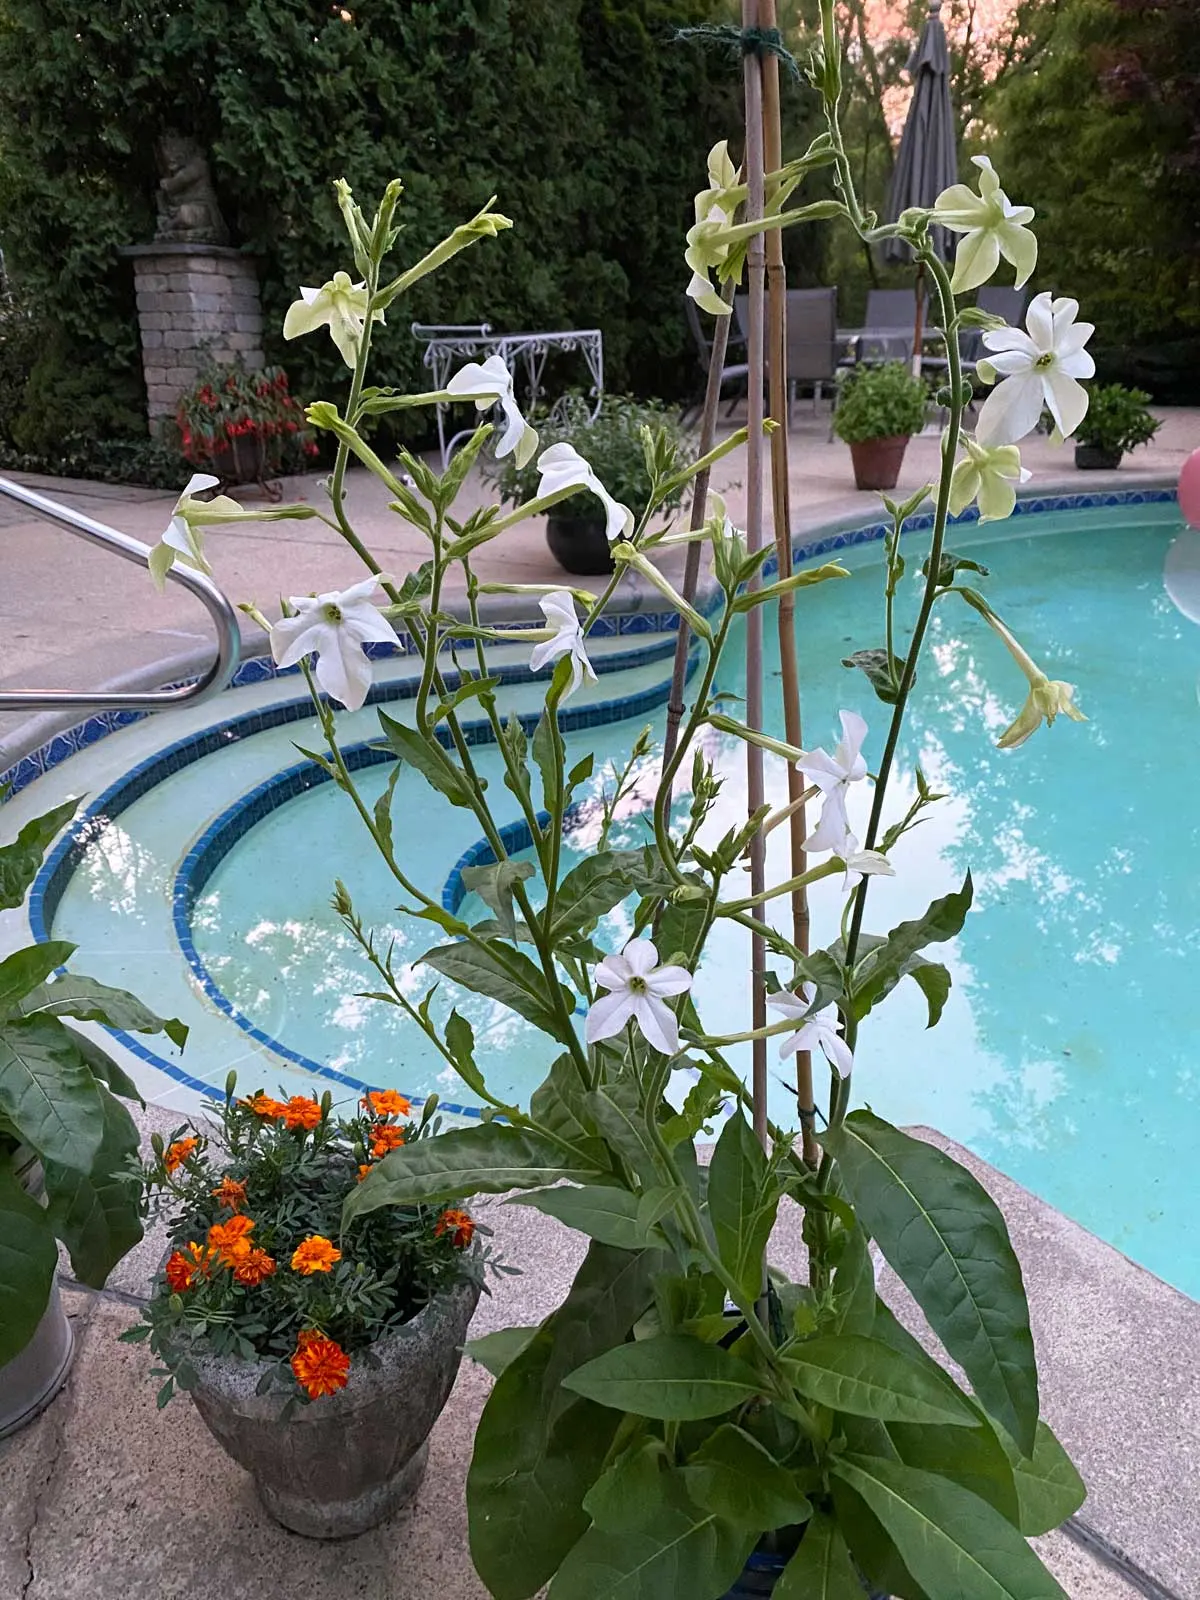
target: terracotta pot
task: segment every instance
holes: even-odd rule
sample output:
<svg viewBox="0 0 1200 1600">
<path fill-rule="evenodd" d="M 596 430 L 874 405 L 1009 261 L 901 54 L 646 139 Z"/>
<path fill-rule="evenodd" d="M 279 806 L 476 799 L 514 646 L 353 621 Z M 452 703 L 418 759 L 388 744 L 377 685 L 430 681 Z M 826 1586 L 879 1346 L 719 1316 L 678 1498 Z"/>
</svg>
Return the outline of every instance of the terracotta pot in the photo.
<svg viewBox="0 0 1200 1600">
<path fill-rule="evenodd" d="M 429 1303 L 416 1317 L 371 1346 L 372 1363 L 354 1356 L 347 1385 L 337 1393 L 308 1403 L 290 1403 L 286 1394 L 255 1392 L 271 1363 L 190 1354 L 197 1380 L 189 1392 L 204 1422 L 229 1455 L 251 1473 L 266 1510 L 289 1530 L 315 1538 L 346 1538 L 371 1528 L 414 1496 L 428 1464 L 428 1435 L 444 1407 L 460 1365 L 463 1342 L 480 1293 L 479 1282 L 467 1279 Z"/>
<path fill-rule="evenodd" d="M 1118 468 L 1123 455 L 1122 451 L 1105 449 L 1099 446 L 1082 444 L 1075 444 L 1075 465 L 1080 470 L 1114 470 Z"/>
<path fill-rule="evenodd" d="M 606 532 L 606 524 L 603 516 L 565 514 L 552 507 L 547 517 L 546 534 L 548 547 L 557 562 L 570 574 L 589 576 L 611 574 L 615 569 Z"/>
<path fill-rule="evenodd" d="M 896 485 L 909 440 L 909 434 L 849 443 L 857 488 L 861 490 L 889 490 Z"/>
</svg>

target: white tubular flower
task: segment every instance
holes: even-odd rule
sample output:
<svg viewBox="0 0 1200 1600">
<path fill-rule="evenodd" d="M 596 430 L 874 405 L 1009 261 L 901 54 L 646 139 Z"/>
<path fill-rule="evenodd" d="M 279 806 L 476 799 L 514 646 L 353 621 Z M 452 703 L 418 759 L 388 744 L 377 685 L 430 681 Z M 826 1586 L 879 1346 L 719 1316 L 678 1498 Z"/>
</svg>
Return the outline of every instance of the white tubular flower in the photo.
<svg viewBox="0 0 1200 1600">
<path fill-rule="evenodd" d="M 844 735 L 831 756 L 821 747 L 805 753 L 795 764 L 822 792 L 825 801 L 817 825 L 804 844 L 805 851 L 814 852 L 830 850 L 844 857 L 845 851 L 854 847 L 846 809 L 847 794 L 851 784 L 867 777 L 866 763 L 860 752 L 867 730 L 865 720 L 853 711 L 842 710 L 839 714 Z"/>
<path fill-rule="evenodd" d="M 536 672 L 548 663 L 556 661 L 569 654 L 572 664 L 572 678 L 564 698 L 574 693 L 581 685 L 585 677 L 592 682 L 596 682 L 596 674 L 586 653 L 582 629 L 572 596 L 566 591 L 557 591 L 540 599 L 539 605 L 550 627 L 555 630 L 553 637 L 536 645 L 530 657 L 530 669 Z"/>
<path fill-rule="evenodd" d="M 185 564 L 210 575 L 212 570 L 204 554 L 202 538 L 196 525 L 200 520 L 197 514 L 202 507 L 210 508 L 222 503 L 239 512 L 242 508 L 228 497 L 219 496 L 212 502 L 197 501 L 194 495 L 218 486 L 220 479 L 210 474 L 197 473 L 192 475 L 176 503 L 169 524 L 150 554 L 149 569 L 158 587 L 163 589 L 167 572 L 177 559 Z"/>
<path fill-rule="evenodd" d="M 816 997 L 816 985 L 809 982 L 802 984 L 799 993 L 783 991 L 767 997 L 767 1005 L 779 1011 L 787 1018 L 797 1020 L 800 1024 L 798 1031 L 784 1039 L 779 1051 L 781 1056 L 819 1047 L 834 1070 L 843 1079 L 850 1075 L 853 1065 L 852 1052 L 842 1037 L 836 1007 L 832 1004 L 813 1014 L 812 1007 Z"/>
<path fill-rule="evenodd" d="M 693 274 L 685 293 L 713 315 L 728 316 L 731 309 L 714 289 L 708 272 L 727 261 L 730 245 L 712 243 L 712 237 L 731 224 L 741 196 L 738 190 L 738 171 L 728 154 L 728 141 L 724 140 L 713 146 L 708 157 L 709 187 L 695 195 L 695 223 L 687 233 L 685 259 Z"/>
<path fill-rule="evenodd" d="M 368 297 L 365 283 L 354 284 L 347 273 L 340 271 L 320 289 L 301 287 L 299 300 L 292 303 L 286 314 L 283 329 L 284 338 L 290 340 L 327 326 L 335 344 L 347 365 L 352 368 L 356 365 L 366 319 Z M 376 309 L 371 319 L 381 324 L 384 320 L 384 312 Z"/>
<path fill-rule="evenodd" d="M 845 843 L 845 849 L 840 854 L 845 870 L 842 886 L 843 892 L 848 892 L 856 887 L 868 875 L 895 875 L 894 869 L 884 854 L 876 850 L 860 850 L 854 834 L 848 834 Z"/>
<path fill-rule="evenodd" d="M 1063 681 L 1051 680 L 1040 672 L 1031 683 L 1030 691 L 1022 710 L 997 741 L 997 748 L 1010 749 L 1020 747 L 1044 722 L 1049 727 L 1060 713 L 1077 722 L 1086 721 L 1086 716 L 1073 704 L 1074 686 Z"/>
<path fill-rule="evenodd" d="M 474 399 L 479 412 L 496 403 L 500 403 L 505 421 L 505 428 L 496 446 L 495 455 L 500 459 L 514 452 L 517 466 L 524 467 L 537 449 L 538 433 L 525 420 L 515 401 L 512 375 L 499 355 L 492 355 L 483 363 L 469 363 L 456 372 L 447 385 L 447 393 L 465 399 Z"/>
<path fill-rule="evenodd" d="M 977 363 L 977 371 L 986 383 L 1002 379 L 983 404 L 975 431 L 978 444 L 990 446 L 1016 443 L 1036 427 L 1044 405 L 1048 407 L 1063 438 L 1069 436 L 1081 423 L 1088 409 L 1088 393 L 1077 380 L 1093 376 L 1096 365 L 1084 347 L 1094 331 L 1092 323 L 1075 322 L 1079 302 L 1069 298 L 1054 299 L 1045 291 L 1031 301 L 1026 318 L 1027 333 L 1012 327 L 984 332 L 983 343 L 994 355 Z"/>
<path fill-rule="evenodd" d="M 597 496 L 605 507 L 607 536 L 610 542 L 631 535 L 634 525 L 633 513 L 608 493 L 590 465 L 568 442 L 550 446 L 538 459 L 537 468 L 541 475 L 537 493 L 539 498 L 576 488 L 586 490 Z"/>
<path fill-rule="evenodd" d="M 628 943 L 620 954 L 607 957 L 593 971 L 594 983 L 610 992 L 595 1001 L 588 1010 L 585 1027 L 586 1040 L 590 1044 L 614 1037 L 632 1018 L 652 1048 L 672 1057 L 680 1048 L 677 1020 L 664 998 L 686 992 L 692 986 L 692 975 L 680 966 L 658 966 L 658 949 L 644 936 Z"/>
<path fill-rule="evenodd" d="M 1030 278 L 1036 265 L 1038 249 L 1036 237 L 1026 227 L 1035 215 L 1033 207 L 1013 205 L 1000 187 L 999 178 L 986 155 L 971 158 L 980 170 L 978 195 L 964 184 L 954 184 L 938 195 L 930 220 L 964 236 L 957 249 L 951 286 L 956 296 L 986 283 L 996 271 L 1002 256 L 1015 267 L 1015 286 L 1020 287 Z"/>
<path fill-rule="evenodd" d="M 374 575 L 344 591 L 289 599 L 296 614 L 281 619 L 269 629 L 272 655 L 278 667 L 292 666 L 312 652 L 318 656 L 315 675 L 319 687 L 351 711 L 362 707 L 372 680 L 371 665 L 362 648 L 368 640 L 402 645 L 391 624 L 369 600 L 382 579 Z"/>
<path fill-rule="evenodd" d="M 1016 445 L 999 445 L 989 448 L 964 435 L 961 441 L 967 454 L 955 466 L 950 485 L 949 510 L 957 516 L 974 501 L 978 501 L 981 521 L 1005 519 L 1012 514 L 1016 501 L 1016 486 L 1030 480 L 1032 474 L 1021 465 L 1019 449 Z"/>
</svg>

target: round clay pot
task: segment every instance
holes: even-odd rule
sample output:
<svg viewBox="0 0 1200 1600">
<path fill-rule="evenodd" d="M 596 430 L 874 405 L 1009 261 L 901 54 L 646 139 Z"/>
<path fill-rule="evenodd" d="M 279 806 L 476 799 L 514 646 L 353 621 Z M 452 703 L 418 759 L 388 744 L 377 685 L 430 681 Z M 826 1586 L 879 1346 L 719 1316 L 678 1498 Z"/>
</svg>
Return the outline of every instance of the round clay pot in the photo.
<svg viewBox="0 0 1200 1600">
<path fill-rule="evenodd" d="M 1105 449 L 1096 445 L 1075 444 L 1075 466 L 1082 470 L 1114 470 L 1118 468 L 1123 455 L 1122 451 Z"/>
<path fill-rule="evenodd" d="M 566 514 L 553 507 L 547 515 L 546 534 L 547 544 L 556 561 L 570 574 L 591 576 L 609 574 L 615 571 L 603 516 Z"/>
<path fill-rule="evenodd" d="M 347 1385 L 333 1396 L 292 1404 L 278 1392 L 259 1395 L 255 1390 L 271 1364 L 200 1355 L 190 1357 L 198 1379 L 190 1395 L 208 1428 L 230 1456 L 251 1473 L 263 1505 L 276 1520 L 294 1532 L 323 1539 L 348 1537 L 368 1530 L 414 1496 L 427 1466 L 429 1433 L 446 1403 L 461 1361 L 462 1345 L 481 1290 L 478 1281 L 465 1280 L 428 1304 L 416 1317 L 371 1346 L 372 1364 L 354 1354 Z"/>
<path fill-rule="evenodd" d="M 909 440 L 909 435 L 898 435 L 876 439 L 849 443 L 857 489 L 862 490 L 888 490 L 896 485 Z"/>
</svg>

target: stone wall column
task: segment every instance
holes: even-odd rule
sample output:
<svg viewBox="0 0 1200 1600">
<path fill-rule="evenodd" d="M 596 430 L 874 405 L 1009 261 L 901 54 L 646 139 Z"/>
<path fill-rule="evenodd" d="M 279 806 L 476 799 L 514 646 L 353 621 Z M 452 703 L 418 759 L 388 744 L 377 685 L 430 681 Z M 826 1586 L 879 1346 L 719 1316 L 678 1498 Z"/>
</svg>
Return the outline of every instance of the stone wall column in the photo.
<svg viewBox="0 0 1200 1600">
<path fill-rule="evenodd" d="M 233 248 L 205 244 L 157 243 L 124 249 L 133 263 L 150 429 L 156 433 L 166 419 L 173 419 L 180 396 L 191 388 L 207 358 L 228 362 L 240 356 L 250 369 L 263 365 L 261 304 L 257 272 L 253 258 Z"/>
</svg>

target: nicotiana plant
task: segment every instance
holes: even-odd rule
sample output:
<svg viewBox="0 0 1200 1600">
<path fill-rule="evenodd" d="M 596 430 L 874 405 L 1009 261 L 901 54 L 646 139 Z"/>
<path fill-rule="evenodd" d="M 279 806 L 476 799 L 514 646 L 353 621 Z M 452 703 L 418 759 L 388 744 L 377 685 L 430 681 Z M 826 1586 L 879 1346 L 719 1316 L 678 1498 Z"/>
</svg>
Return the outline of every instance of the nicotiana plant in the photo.
<svg viewBox="0 0 1200 1600">
<path fill-rule="evenodd" d="M 312 404 L 307 418 L 338 441 L 324 512 L 368 572 L 338 592 L 293 599 L 269 632 L 276 661 L 302 663 L 327 745 L 311 757 L 351 802 L 410 913 L 437 939 L 415 965 L 511 1009 L 551 1039 L 558 1055 L 528 1105 L 510 1104 L 489 1087 L 486 1053 L 457 1009 L 443 1016 L 363 926 L 340 883 L 333 905 L 362 950 L 377 998 L 400 1009 L 484 1105 L 481 1121 L 389 1152 L 346 1199 L 343 1224 L 383 1207 L 451 1206 L 481 1192 L 505 1193 L 585 1234 L 588 1252 L 563 1303 L 539 1325 L 490 1334 L 472 1347 L 497 1378 L 479 1425 L 467 1489 L 473 1562 L 495 1600 L 522 1600 L 548 1586 L 552 1600 L 718 1600 L 758 1546 L 785 1557 L 778 1597 L 861 1597 L 864 1584 L 910 1600 L 1048 1600 L 1063 1593 L 1027 1543 L 1078 1508 L 1084 1488 L 1039 1412 L 1037 1374 L 1023 1279 L 1001 1213 L 974 1177 L 946 1154 L 852 1105 L 859 1024 L 906 977 L 921 988 L 933 1026 L 948 998 L 950 972 L 925 952 L 959 933 L 972 901 L 971 880 L 888 932 L 868 931 L 871 878 L 904 869 L 905 837 L 938 798 L 918 770 L 912 807 L 885 826 L 885 800 L 915 674 L 934 608 L 966 603 L 1000 634 L 1029 682 L 1027 705 L 999 743 L 1015 746 L 1060 712 L 1076 718 L 1071 686 L 1049 680 L 965 574 L 983 570 L 945 548 L 950 507 L 1007 516 L 1022 472 L 1017 445 L 1048 403 L 1065 432 L 1083 416 L 1090 363 L 1074 302 L 1037 296 L 1025 332 L 1002 328 L 956 300 L 1008 259 L 1026 277 L 1036 254 L 1027 208 L 1013 208 L 986 167 L 978 198 L 956 186 L 934 207 L 882 228 L 859 207 L 838 127 L 839 53 L 831 3 L 811 70 L 828 126 L 805 156 L 765 175 L 765 208 L 719 144 L 686 246 L 695 298 L 718 317 L 763 231 L 836 214 L 869 243 L 899 233 L 933 282 L 946 346 L 945 428 L 940 479 L 889 510 L 880 645 L 851 657 L 886 724 L 876 752 L 864 717 L 846 709 L 835 749 L 799 749 L 720 709 L 715 676 L 734 629 L 799 591 L 848 576 L 834 563 L 766 580 L 765 560 L 716 503 L 685 532 L 662 533 L 659 509 L 748 436 L 744 429 L 689 463 L 665 436 L 646 432 L 647 507 L 638 518 L 607 492 L 582 451 L 558 443 L 540 456 L 501 362 L 475 364 L 442 393 L 403 395 L 366 383 L 373 328 L 409 285 L 459 250 L 510 225 L 489 207 L 414 266 L 389 278 L 399 182 L 369 220 L 339 184 L 355 267 L 304 293 L 285 331 L 331 333 L 352 374 L 345 405 Z M 643 848 L 599 847 L 564 872 L 563 818 L 593 774 L 592 756 L 569 761 L 559 720 L 564 701 L 589 678 L 587 635 L 628 571 L 652 583 L 688 629 L 698 654 L 684 719 L 659 775 Z M 579 492 L 603 503 L 617 571 L 600 595 L 524 585 L 548 626 L 497 635 L 484 617 L 484 596 L 518 587 L 481 582 L 472 559 L 519 520 Z M 798 806 L 760 807 L 722 836 L 712 824 L 720 782 L 704 751 L 714 728 L 801 772 L 819 808 L 801 871 L 747 895 L 742 867 Z M 465 876 L 490 913 L 470 923 L 415 882 L 392 826 L 395 779 L 405 765 L 431 789 L 428 803 L 470 811 L 493 854 Z M 341 748 L 331 698 L 359 708 L 370 682 L 362 641 L 402 636 L 419 658 L 419 682 L 405 722 L 379 711 L 380 730 L 398 765 L 378 803 L 366 803 Z M 484 421 L 441 477 L 411 453 L 392 466 L 369 443 L 370 419 L 395 409 L 463 398 L 500 407 L 501 430 Z M 829 1089 L 818 1117 L 800 1100 L 809 1138 L 771 1123 L 724 1053 L 746 1038 L 828 1061 Z M 705 942 L 722 919 L 754 933 L 774 969 L 746 986 L 754 1015 L 781 1014 L 724 1038 L 705 1026 Z M 345 498 L 351 457 L 384 482 L 394 511 L 428 538 L 428 559 L 412 574 L 387 576 L 353 529 Z M 494 505 L 455 515 L 463 481 L 485 449 L 538 461 L 539 493 L 509 514 Z M 800 887 L 836 875 L 846 896 L 838 939 L 810 953 L 769 919 Z M 502 716 L 486 647 L 526 636 L 548 681 L 540 714 Z M 669 544 L 692 540 L 710 552 L 718 604 L 703 615 L 651 559 Z M 876 1291 L 876 1251 L 908 1287 L 962 1384 L 905 1329 Z M 994 385 L 971 441 L 961 427 L 971 390 L 959 363 L 959 330 L 984 323 Z M 901 534 L 928 495 L 935 507 L 915 617 L 900 615 Z M 808 1279 L 792 1282 L 768 1262 L 768 1240 L 785 1201 L 803 1231 Z M 485 719 L 503 766 L 503 787 L 484 788 L 462 720 L 466 710 Z M 169 549 L 194 560 L 212 508 L 185 494 Z M 839 199 L 787 209 L 806 171 L 832 164 Z M 964 233 L 968 257 L 952 277 L 928 239 L 931 219 Z M 627 902 L 633 935 L 619 950 L 600 946 L 601 918 Z M 874 785 L 864 838 L 852 834 L 847 795 Z M 517 813 L 533 847 L 514 859 L 502 828 Z M 451 579 L 466 595 L 465 616 L 446 605 Z M 710 1163 L 697 1147 L 720 1124 Z"/>
</svg>

